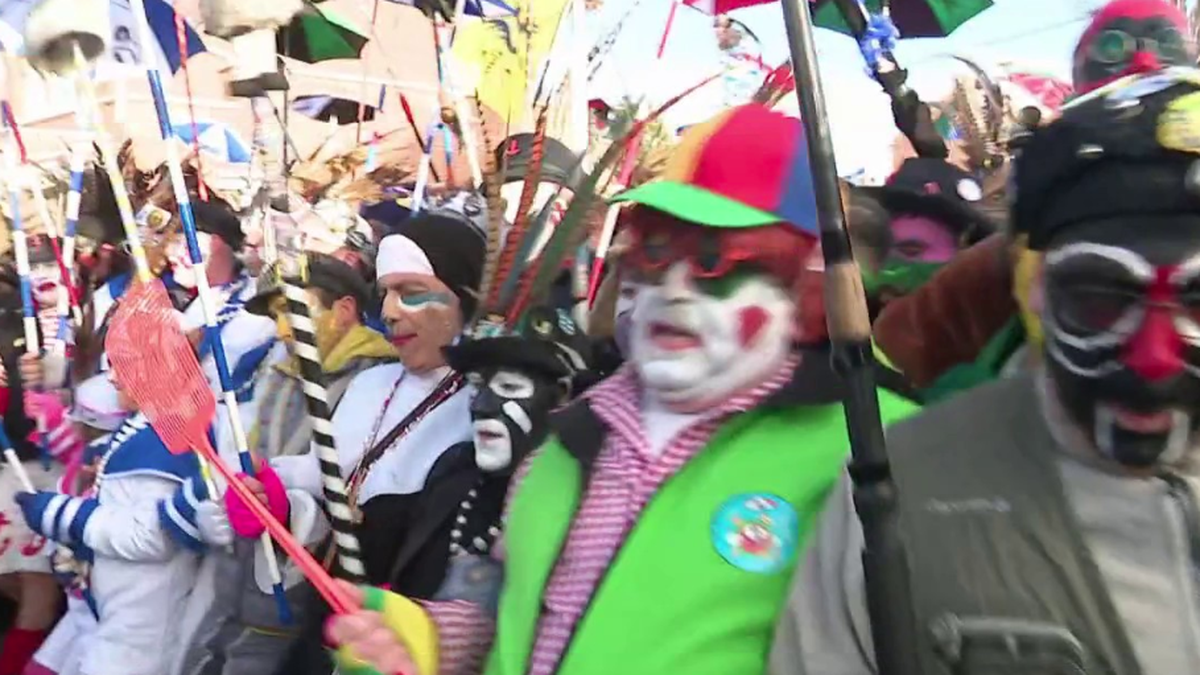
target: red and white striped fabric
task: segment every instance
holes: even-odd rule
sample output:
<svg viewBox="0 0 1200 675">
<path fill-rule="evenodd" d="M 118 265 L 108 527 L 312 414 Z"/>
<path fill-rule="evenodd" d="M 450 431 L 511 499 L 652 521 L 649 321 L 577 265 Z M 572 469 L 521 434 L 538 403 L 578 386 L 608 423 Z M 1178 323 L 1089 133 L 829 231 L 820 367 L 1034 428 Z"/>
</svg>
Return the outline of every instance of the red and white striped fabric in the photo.
<svg viewBox="0 0 1200 675">
<path fill-rule="evenodd" d="M 641 513 L 660 486 L 697 454 L 727 418 L 752 408 L 788 383 L 797 364 L 791 359 L 776 374 L 758 386 L 725 402 L 672 439 L 665 451 L 657 457 L 650 451 L 640 414 L 641 386 L 629 364 L 585 394 L 593 410 L 608 428 L 605 444 L 597 459 L 584 498 L 567 537 L 567 541 L 543 596 L 546 609 L 539 623 L 529 670 L 529 675 L 552 675 L 567 648 L 571 637 L 600 580 Z M 437 623 L 442 644 L 442 675 L 477 673 L 493 638 L 493 627 L 477 608 L 467 603 L 426 603 L 426 608 Z M 513 495 L 534 457 L 529 458 L 509 487 Z"/>
<path fill-rule="evenodd" d="M 32 419 L 44 421 L 48 449 L 51 456 L 65 464 L 69 464 L 81 454 L 85 444 L 84 439 L 67 413 L 67 409 L 61 399 L 55 393 L 41 392 L 25 392 L 26 414 Z M 33 432 L 31 440 L 39 445 L 43 439 L 39 432 Z"/>
</svg>

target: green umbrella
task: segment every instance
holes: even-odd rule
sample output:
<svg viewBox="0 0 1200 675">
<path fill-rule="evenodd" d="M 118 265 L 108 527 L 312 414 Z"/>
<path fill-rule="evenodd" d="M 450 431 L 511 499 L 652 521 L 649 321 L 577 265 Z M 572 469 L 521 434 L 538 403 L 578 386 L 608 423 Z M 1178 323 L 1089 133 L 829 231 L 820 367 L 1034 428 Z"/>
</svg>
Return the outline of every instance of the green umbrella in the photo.
<svg viewBox="0 0 1200 675">
<path fill-rule="evenodd" d="M 886 4 L 890 10 L 890 17 L 903 38 L 933 38 L 945 37 L 969 20 L 993 5 L 992 0 L 894 0 L 890 3 L 883 0 L 864 0 L 864 4 L 872 14 L 880 14 L 882 6 Z M 815 0 L 813 17 L 816 26 L 848 34 L 852 34 L 834 0 Z"/>
<path fill-rule="evenodd" d="M 338 59 L 355 59 L 359 57 L 369 38 L 350 21 L 331 9 L 310 5 L 288 25 L 277 32 L 277 51 L 285 56 L 309 63 Z"/>
</svg>

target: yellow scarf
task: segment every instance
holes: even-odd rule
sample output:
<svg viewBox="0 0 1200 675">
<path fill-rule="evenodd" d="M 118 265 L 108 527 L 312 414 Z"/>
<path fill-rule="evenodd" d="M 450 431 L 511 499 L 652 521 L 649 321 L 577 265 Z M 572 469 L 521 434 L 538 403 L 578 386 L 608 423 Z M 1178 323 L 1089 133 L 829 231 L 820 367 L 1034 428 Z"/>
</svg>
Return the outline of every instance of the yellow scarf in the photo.
<svg viewBox="0 0 1200 675">
<path fill-rule="evenodd" d="M 359 358 L 392 359 L 398 358 L 393 345 L 381 333 L 362 325 L 356 325 L 347 332 L 332 350 L 323 356 L 322 368 L 325 373 L 336 373 L 346 368 L 351 360 Z M 297 358 L 293 356 L 275 366 L 282 372 L 290 376 L 298 376 L 299 371 Z"/>
</svg>

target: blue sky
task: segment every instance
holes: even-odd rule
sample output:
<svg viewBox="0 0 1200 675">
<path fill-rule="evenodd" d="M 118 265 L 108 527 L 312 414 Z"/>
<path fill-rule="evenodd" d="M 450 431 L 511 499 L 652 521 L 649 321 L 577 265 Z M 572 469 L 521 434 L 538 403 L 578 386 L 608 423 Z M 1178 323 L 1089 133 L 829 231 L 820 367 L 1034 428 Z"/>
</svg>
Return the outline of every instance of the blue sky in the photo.
<svg viewBox="0 0 1200 675">
<path fill-rule="evenodd" d="M 910 70 L 910 83 L 925 97 L 934 98 L 946 93 L 959 66 L 948 54 L 960 54 L 984 61 L 1012 60 L 1029 64 L 1068 80 L 1070 52 L 1092 13 L 1104 0 L 994 0 L 994 6 L 964 25 L 949 38 L 902 40 L 896 54 L 902 65 Z M 718 69 L 718 57 L 709 17 L 686 7 L 679 10 L 662 61 L 654 58 L 670 5 L 670 0 L 643 0 L 624 28 L 606 64 L 593 83 L 599 93 L 616 96 L 646 94 L 653 100 L 662 100 L 704 79 Z M 861 56 L 852 39 L 828 31 L 818 30 L 817 45 L 840 171 L 844 174 L 864 166 L 871 172 L 886 172 L 891 160 L 890 142 L 895 134 L 885 96 L 864 73 Z M 787 59 L 788 48 L 778 2 L 737 12 L 734 16 L 747 25 L 763 42 L 765 60 L 774 65 Z M 719 91 L 716 85 L 680 104 L 667 121 L 675 126 L 704 119 L 719 107 Z M 607 0 L 596 22 L 602 32 L 627 10 L 635 0 Z"/>
</svg>

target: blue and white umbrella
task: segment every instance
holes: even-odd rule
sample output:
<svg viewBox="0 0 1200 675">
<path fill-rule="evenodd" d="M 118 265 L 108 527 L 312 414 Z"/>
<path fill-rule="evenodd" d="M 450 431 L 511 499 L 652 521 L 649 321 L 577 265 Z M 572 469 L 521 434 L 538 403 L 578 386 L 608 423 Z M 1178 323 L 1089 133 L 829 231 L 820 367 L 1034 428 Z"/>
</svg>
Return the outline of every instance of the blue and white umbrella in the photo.
<svg viewBox="0 0 1200 675">
<path fill-rule="evenodd" d="M 109 49 L 106 60 L 127 65 L 144 64 L 143 57 L 145 46 L 140 44 L 139 33 L 129 0 L 110 0 L 110 12 L 112 33 L 108 41 Z M 182 66 L 181 52 L 175 25 L 175 11 L 166 0 L 144 0 L 147 22 L 157 43 L 151 47 L 161 52 L 161 60 L 157 61 L 170 67 L 171 73 L 176 71 Z M 0 49 L 19 54 L 23 51 L 23 35 L 28 14 L 40 0 L 0 0 Z M 189 58 L 207 50 L 197 33 L 189 24 L 186 28 L 185 47 Z"/>
<path fill-rule="evenodd" d="M 202 152 L 228 164 L 247 163 L 251 162 L 251 154 L 248 145 L 233 131 L 223 124 L 212 122 L 197 122 L 194 129 L 191 123 L 180 123 L 172 126 L 173 136 L 190 147 L 194 144 L 197 133 L 199 138 L 199 145 Z"/>
</svg>

